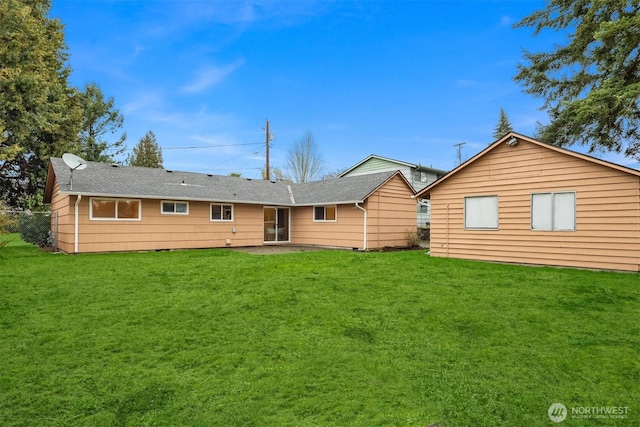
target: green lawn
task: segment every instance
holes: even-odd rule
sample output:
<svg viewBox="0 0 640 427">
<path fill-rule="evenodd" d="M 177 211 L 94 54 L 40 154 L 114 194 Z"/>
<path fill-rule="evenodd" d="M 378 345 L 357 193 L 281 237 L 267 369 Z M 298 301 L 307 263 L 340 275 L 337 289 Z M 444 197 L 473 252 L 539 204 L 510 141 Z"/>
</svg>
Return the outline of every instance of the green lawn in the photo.
<svg viewBox="0 0 640 427">
<path fill-rule="evenodd" d="M 78 255 L 48 254 L 15 240 L 0 251 L 0 425 L 47 426 L 85 425 L 228 426 L 405 426 L 555 426 L 546 413 L 551 403 L 562 402 L 570 412 L 562 426 L 640 425 L 640 275 L 634 274 L 516 266 L 433 258 L 420 251 L 380 253 L 325 251 L 263 256 L 220 250 Z M 572 407 L 628 407 L 626 419 L 572 419 Z"/>
</svg>

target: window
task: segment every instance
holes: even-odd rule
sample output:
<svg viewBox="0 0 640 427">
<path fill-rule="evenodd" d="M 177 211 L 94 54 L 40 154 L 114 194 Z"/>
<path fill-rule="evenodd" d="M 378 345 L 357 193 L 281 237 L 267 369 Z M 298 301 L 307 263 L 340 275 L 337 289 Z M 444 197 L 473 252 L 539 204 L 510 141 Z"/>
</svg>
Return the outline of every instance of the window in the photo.
<svg viewBox="0 0 640 427">
<path fill-rule="evenodd" d="M 141 216 L 141 204 L 140 200 L 119 199 L 93 198 L 92 197 L 90 205 L 90 219 L 95 220 L 140 220 Z"/>
<path fill-rule="evenodd" d="M 189 206 L 188 202 L 181 202 L 165 201 L 161 201 L 161 214 L 165 214 L 188 215 L 189 211 Z"/>
<path fill-rule="evenodd" d="M 498 229 L 498 196 L 481 196 L 477 197 L 464 197 L 464 225 L 465 229 Z"/>
<path fill-rule="evenodd" d="M 233 205 L 225 204 L 211 204 L 211 221 L 233 221 Z"/>
<path fill-rule="evenodd" d="M 314 221 L 336 221 L 337 206 L 315 206 L 314 209 Z"/>
<path fill-rule="evenodd" d="M 534 193 L 531 197 L 531 230 L 560 231 L 575 231 L 576 215 L 575 201 L 576 196 L 576 192 L 554 192 L 550 193 Z"/>
</svg>

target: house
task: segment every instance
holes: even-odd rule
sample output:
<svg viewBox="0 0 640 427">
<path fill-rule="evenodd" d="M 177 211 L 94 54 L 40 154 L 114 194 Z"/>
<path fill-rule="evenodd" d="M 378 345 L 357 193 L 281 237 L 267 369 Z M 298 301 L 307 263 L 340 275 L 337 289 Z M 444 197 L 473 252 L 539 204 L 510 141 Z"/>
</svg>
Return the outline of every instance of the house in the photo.
<svg viewBox="0 0 640 427">
<path fill-rule="evenodd" d="M 416 196 L 430 199 L 432 208 L 430 249 L 433 256 L 492 261 L 634 271 L 640 271 L 640 171 L 615 164 L 572 151 L 547 144 L 516 133 L 510 133 L 420 192 Z"/>
<path fill-rule="evenodd" d="M 392 159 L 372 154 L 340 174 L 339 177 L 344 177 L 361 175 L 386 171 L 394 171 L 399 170 L 413 187 L 415 191 L 419 191 L 446 174 L 446 171 L 420 165 Z M 418 200 L 417 209 L 417 226 L 424 226 L 430 223 L 430 209 L 428 200 Z"/>
<path fill-rule="evenodd" d="M 414 191 L 401 173 L 397 171 L 350 177 L 300 184 L 278 182 L 90 162 L 84 170 L 71 171 L 60 158 L 51 158 L 45 192 L 45 201 L 57 215 L 57 238 L 59 250 L 69 253 L 124 251 L 296 244 L 371 249 L 389 246 L 407 246 L 407 231 L 414 230 L 416 220 Z"/>
</svg>

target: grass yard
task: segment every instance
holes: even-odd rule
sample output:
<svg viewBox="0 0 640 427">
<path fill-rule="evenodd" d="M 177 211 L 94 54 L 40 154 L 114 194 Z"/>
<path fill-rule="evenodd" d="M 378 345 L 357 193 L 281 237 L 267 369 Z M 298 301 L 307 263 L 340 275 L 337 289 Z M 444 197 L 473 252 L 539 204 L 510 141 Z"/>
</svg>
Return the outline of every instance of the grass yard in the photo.
<svg viewBox="0 0 640 427">
<path fill-rule="evenodd" d="M 15 240 L 0 251 L 0 426 L 128 425 L 133 426 L 428 426 L 555 426 L 546 413 L 551 403 L 563 403 L 570 411 L 562 426 L 640 425 L 640 274 L 515 266 L 433 258 L 420 251 L 377 253 L 326 251 L 263 256 L 220 250 L 78 255 L 49 254 Z M 627 407 L 625 418 L 576 419 L 571 410 L 589 407 Z"/>
</svg>

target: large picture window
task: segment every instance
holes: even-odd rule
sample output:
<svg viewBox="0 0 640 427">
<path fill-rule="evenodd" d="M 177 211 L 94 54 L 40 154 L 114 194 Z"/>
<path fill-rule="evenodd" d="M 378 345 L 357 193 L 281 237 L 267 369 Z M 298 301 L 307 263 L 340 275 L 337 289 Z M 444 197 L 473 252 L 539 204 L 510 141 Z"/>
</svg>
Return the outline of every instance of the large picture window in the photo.
<svg viewBox="0 0 640 427">
<path fill-rule="evenodd" d="M 90 218 L 93 220 L 139 220 L 141 217 L 141 204 L 140 200 L 122 199 L 92 198 L 90 205 Z"/>
<path fill-rule="evenodd" d="M 531 195 L 531 230 L 556 231 L 574 231 L 576 228 L 576 210 L 575 206 L 576 192 L 553 192 L 549 193 L 535 193 Z"/>
<path fill-rule="evenodd" d="M 233 205 L 227 204 L 211 204 L 211 221 L 233 221 Z"/>
<path fill-rule="evenodd" d="M 464 197 L 464 225 L 465 229 L 498 229 L 498 196 L 480 196 L 476 197 Z"/>
<path fill-rule="evenodd" d="M 322 222 L 325 221 L 336 221 L 337 206 L 314 206 L 314 216 L 313 220 Z"/>
</svg>

